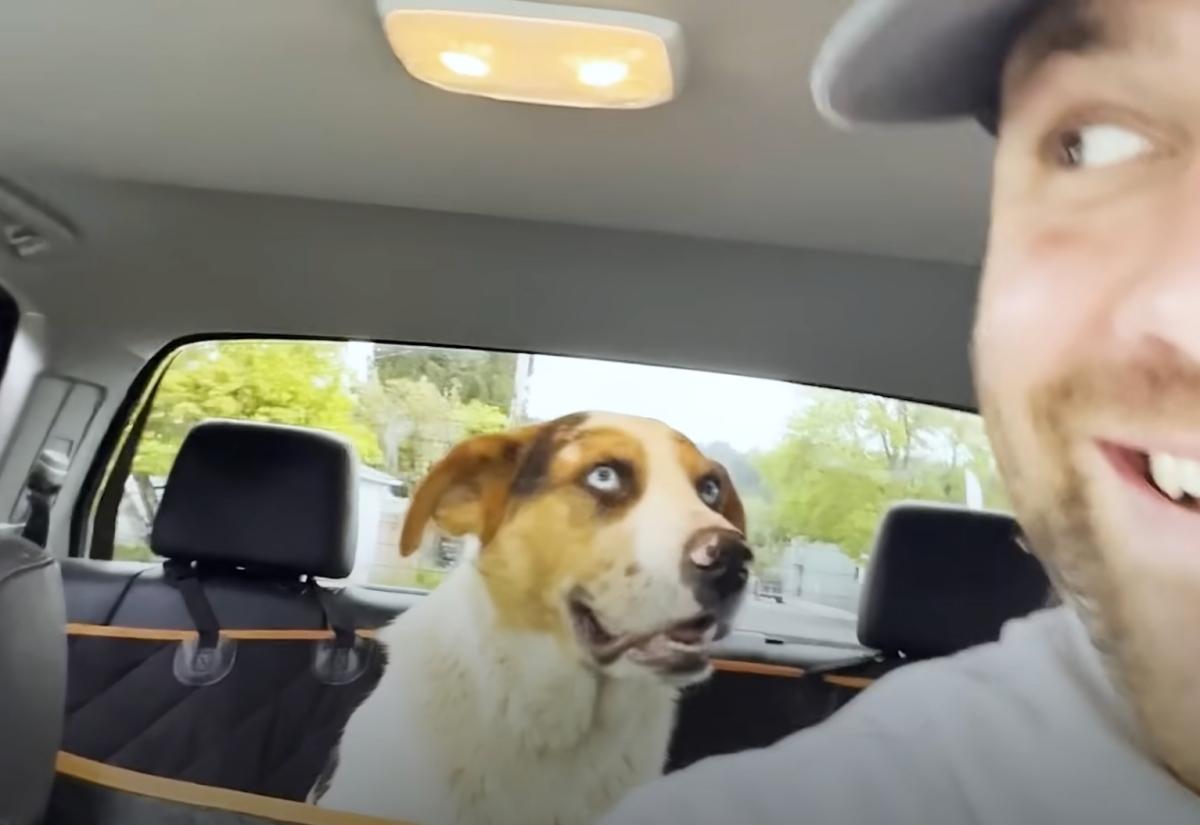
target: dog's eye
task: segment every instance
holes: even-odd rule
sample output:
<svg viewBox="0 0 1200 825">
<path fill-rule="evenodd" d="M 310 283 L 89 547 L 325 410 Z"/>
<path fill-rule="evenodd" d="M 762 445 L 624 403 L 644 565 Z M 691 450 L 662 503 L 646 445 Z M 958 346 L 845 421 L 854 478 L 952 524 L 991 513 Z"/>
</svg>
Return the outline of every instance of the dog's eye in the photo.
<svg viewBox="0 0 1200 825">
<path fill-rule="evenodd" d="M 608 493 L 618 492 L 622 484 L 619 472 L 613 467 L 606 464 L 595 466 L 586 476 L 586 485 L 599 492 Z"/>
<path fill-rule="evenodd" d="M 721 495 L 721 483 L 716 479 L 709 477 L 701 480 L 697 486 L 697 492 L 700 498 L 705 504 L 711 508 L 715 508 L 719 503 Z"/>
</svg>

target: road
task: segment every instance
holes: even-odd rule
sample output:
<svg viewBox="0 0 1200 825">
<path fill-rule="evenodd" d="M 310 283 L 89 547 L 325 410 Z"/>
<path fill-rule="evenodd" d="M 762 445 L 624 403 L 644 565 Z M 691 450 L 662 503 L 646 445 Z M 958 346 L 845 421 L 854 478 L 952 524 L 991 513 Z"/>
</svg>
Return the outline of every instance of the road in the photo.
<svg viewBox="0 0 1200 825">
<path fill-rule="evenodd" d="M 743 605 L 735 625 L 740 629 L 772 635 L 777 635 L 853 645 L 857 644 L 856 628 L 857 616 L 851 612 L 811 602 L 794 599 L 783 604 L 750 596 Z"/>
</svg>

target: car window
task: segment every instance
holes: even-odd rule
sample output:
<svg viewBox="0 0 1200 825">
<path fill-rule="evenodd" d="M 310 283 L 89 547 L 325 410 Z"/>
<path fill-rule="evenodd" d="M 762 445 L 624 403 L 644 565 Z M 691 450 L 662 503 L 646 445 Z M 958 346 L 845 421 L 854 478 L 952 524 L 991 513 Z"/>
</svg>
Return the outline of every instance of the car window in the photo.
<svg viewBox="0 0 1200 825">
<path fill-rule="evenodd" d="M 741 613 L 740 626 L 789 640 L 853 646 L 862 574 L 880 517 L 895 500 L 916 499 L 1007 509 L 979 417 L 973 414 L 882 397 L 750 377 L 578 358 L 357 342 L 250 340 L 222 340 L 184 345 L 171 359 L 152 402 L 118 509 L 113 558 L 150 560 L 149 531 L 170 466 L 189 428 L 208 418 L 242 419 L 312 427 L 338 432 L 354 443 L 363 462 L 358 479 L 359 543 L 351 581 L 421 591 L 434 589 L 466 552 L 465 540 L 447 539 L 407 559 L 398 554 L 398 538 L 410 492 L 433 463 L 461 438 L 595 408 L 657 418 L 683 432 L 728 469 L 744 501 L 755 555 L 752 595 Z"/>
</svg>

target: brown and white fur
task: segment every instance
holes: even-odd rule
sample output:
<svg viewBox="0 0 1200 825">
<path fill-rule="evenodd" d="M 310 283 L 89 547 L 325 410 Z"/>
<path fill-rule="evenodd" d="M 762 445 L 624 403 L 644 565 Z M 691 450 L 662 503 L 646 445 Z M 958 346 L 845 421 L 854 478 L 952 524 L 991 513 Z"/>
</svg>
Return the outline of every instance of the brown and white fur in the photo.
<svg viewBox="0 0 1200 825">
<path fill-rule="evenodd" d="M 479 536 L 479 553 L 464 562 L 429 596 L 380 632 L 388 663 L 379 686 L 351 717 L 338 748 L 338 765 L 318 805 L 429 825 L 587 825 L 601 816 L 633 787 L 658 775 L 663 769 L 680 687 L 708 677 L 708 644 L 725 633 L 742 596 L 749 559 L 742 506 L 723 467 L 705 458 L 689 440 L 657 421 L 608 414 L 575 414 L 549 423 L 465 441 L 435 466 L 414 495 L 402 532 L 402 553 L 415 551 L 431 521 L 444 533 Z"/>
</svg>

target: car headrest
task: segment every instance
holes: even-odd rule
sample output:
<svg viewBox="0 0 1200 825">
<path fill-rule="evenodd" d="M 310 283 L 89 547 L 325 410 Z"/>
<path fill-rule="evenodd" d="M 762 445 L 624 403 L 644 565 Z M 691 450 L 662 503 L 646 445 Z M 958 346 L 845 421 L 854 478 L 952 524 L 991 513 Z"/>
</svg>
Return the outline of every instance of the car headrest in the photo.
<svg viewBox="0 0 1200 825">
<path fill-rule="evenodd" d="M 868 568 L 859 610 L 858 637 L 863 645 L 890 654 L 900 653 L 913 658 L 943 656 L 998 639 L 1004 623 L 1049 605 L 1052 589 L 1041 563 L 1020 545 L 1018 523 L 1006 514 L 926 503 L 896 504 L 883 518 Z"/>
<path fill-rule="evenodd" d="M 169 475 L 151 534 L 151 548 L 161 557 L 186 561 L 215 562 L 333 578 L 348 577 L 353 566 L 357 528 L 356 512 L 358 461 L 354 448 L 339 436 L 309 429 L 236 421 L 208 421 L 195 426 L 185 439 Z"/>
</svg>

